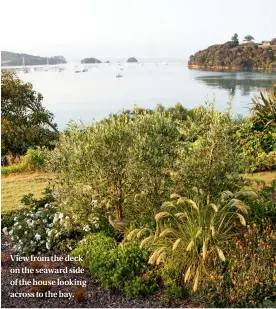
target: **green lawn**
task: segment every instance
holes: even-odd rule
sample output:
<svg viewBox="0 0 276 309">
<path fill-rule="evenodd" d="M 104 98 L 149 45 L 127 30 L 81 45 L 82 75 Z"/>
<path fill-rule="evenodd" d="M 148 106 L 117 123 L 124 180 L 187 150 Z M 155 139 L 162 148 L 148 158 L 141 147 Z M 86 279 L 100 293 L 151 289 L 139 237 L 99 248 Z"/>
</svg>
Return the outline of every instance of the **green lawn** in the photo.
<svg viewBox="0 0 276 309">
<path fill-rule="evenodd" d="M 248 178 L 254 180 L 261 180 L 265 181 L 266 184 L 268 184 L 274 179 L 276 179 L 276 171 L 272 171 L 274 172 L 263 172 L 251 174 L 246 174 L 242 175 L 246 178 Z"/>
<path fill-rule="evenodd" d="M 46 187 L 54 177 L 54 175 L 43 172 L 34 172 L 32 173 L 28 173 L 12 174 L 8 176 L 2 176 L 2 196 L 1 200 L 2 204 L 2 213 L 17 209 L 23 196 L 29 193 L 33 193 L 35 197 L 39 197 Z M 247 174 L 243 175 L 244 177 L 252 179 L 263 180 L 268 184 L 274 179 L 276 178 L 276 172 L 261 172 L 263 173 Z"/>
<path fill-rule="evenodd" d="M 33 193 L 35 197 L 40 197 L 45 188 L 49 183 L 52 178 L 53 180 L 53 175 L 43 172 L 35 172 L 31 173 L 12 174 L 8 176 L 1 176 L 2 183 L 1 196 L 1 206 L 2 204 L 1 212 L 4 213 L 9 211 L 18 209 L 18 207 L 23 196 L 29 193 Z"/>
</svg>

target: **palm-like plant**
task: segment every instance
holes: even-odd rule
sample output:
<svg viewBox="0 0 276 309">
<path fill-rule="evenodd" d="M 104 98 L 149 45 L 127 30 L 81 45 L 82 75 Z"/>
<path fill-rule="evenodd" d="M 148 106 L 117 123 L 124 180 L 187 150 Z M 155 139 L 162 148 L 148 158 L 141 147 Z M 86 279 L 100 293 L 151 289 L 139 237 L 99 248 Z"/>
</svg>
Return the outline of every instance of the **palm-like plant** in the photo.
<svg viewBox="0 0 276 309">
<path fill-rule="evenodd" d="M 276 126 L 276 83 L 273 88 L 274 89 L 271 89 L 269 93 L 265 90 L 264 90 L 260 92 L 260 96 L 256 96 L 252 99 L 253 103 L 253 108 L 252 106 L 251 111 L 253 115 L 253 120 L 255 124 L 256 125 L 265 128 L 269 126 Z"/>
<path fill-rule="evenodd" d="M 156 227 L 155 234 L 147 236 L 141 243 L 141 247 L 148 245 L 153 251 L 148 263 L 158 265 L 164 262 L 164 267 L 176 270 L 177 278 L 178 282 L 193 283 L 193 290 L 196 291 L 200 280 L 208 270 L 208 263 L 217 255 L 222 261 L 226 260 L 224 249 L 226 244 L 235 234 L 235 221 L 239 222 L 243 225 L 246 225 L 246 221 L 243 215 L 248 213 L 250 209 L 247 205 L 238 198 L 245 196 L 256 196 L 255 192 L 248 190 L 244 191 L 240 191 L 234 194 L 229 191 L 224 191 L 218 204 L 210 203 L 206 204 L 201 196 L 200 190 L 194 189 L 196 193 L 193 199 L 179 196 L 175 194 L 171 196 L 174 200 L 163 204 L 162 211 L 155 215 Z M 135 229 L 130 236 L 141 236 L 141 230 Z"/>
</svg>

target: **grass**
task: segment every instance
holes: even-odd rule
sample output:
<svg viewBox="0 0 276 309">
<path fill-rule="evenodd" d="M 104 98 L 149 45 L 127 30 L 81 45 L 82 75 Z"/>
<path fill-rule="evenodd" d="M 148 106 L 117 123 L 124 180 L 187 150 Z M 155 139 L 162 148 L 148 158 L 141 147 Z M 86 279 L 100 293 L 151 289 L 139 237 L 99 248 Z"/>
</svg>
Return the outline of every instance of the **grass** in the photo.
<svg viewBox="0 0 276 309">
<path fill-rule="evenodd" d="M 35 198 L 40 197 L 46 186 L 48 186 L 51 180 L 55 175 L 43 172 L 31 172 L 33 173 L 28 173 L 12 174 L 8 176 L 1 176 L 2 183 L 1 196 L 1 206 L 2 204 L 1 212 L 5 213 L 9 211 L 18 209 L 18 207 L 23 196 L 30 193 L 33 193 Z"/>
<path fill-rule="evenodd" d="M 26 171 L 27 166 L 21 163 L 19 164 L 14 164 L 9 166 L 1 167 L 1 174 L 4 175 L 8 175 L 14 173 L 20 173 Z"/>
<path fill-rule="evenodd" d="M 246 178 L 253 179 L 251 180 L 257 179 L 255 180 L 260 180 L 260 179 L 265 181 L 268 185 L 272 180 L 276 178 L 276 171 L 270 171 L 268 172 L 262 172 L 251 174 L 244 174 L 243 176 Z"/>
<path fill-rule="evenodd" d="M 18 209 L 18 207 L 23 196 L 29 193 L 33 193 L 35 197 L 40 197 L 45 188 L 50 182 L 54 177 L 54 175 L 40 171 L 39 172 L 12 174 L 8 176 L 2 176 L 2 196 L 1 200 L 2 204 L 2 213 L 5 213 L 9 211 Z M 243 176 L 250 179 L 261 180 L 265 181 L 266 184 L 269 184 L 272 180 L 276 178 L 276 171 L 271 172 L 266 172 L 250 174 L 244 174 Z"/>
</svg>

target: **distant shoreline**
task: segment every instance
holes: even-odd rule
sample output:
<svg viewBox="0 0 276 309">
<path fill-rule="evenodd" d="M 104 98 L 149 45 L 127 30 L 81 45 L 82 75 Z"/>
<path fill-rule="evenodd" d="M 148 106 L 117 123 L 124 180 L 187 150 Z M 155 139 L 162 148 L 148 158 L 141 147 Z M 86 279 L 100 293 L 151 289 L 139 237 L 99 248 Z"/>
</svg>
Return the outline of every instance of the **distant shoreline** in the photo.
<svg viewBox="0 0 276 309">
<path fill-rule="evenodd" d="M 252 68 L 243 68 L 236 66 L 213 66 L 195 65 L 188 65 L 187 67 L 190 69 L 204 70 L 213 71 L 234 71 L 247 72 L 245 71 L 252 72 L 271 73 L 276 73 L 276 69 L 274 68 L 270 69 L 266 69 L 262 67 Z"/>
</svg>

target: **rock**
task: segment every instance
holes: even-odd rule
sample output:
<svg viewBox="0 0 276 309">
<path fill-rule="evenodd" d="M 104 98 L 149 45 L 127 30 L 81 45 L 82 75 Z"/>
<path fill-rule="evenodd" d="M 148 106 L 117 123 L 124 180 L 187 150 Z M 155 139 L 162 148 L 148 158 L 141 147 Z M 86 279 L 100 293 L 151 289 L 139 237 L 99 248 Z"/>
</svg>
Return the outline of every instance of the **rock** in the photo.
<svg viewBox="0 0 276 309">
<path fill-rule="evenodd" d="M 138 61 L 135 57 L 131 57 L 127 59 L 127 62 L 138 62 Z"/>
<path fill-rule="evenodd" d="M 81 60 L 81 63 L 103 63 L 101 61 L 95 58 L 91 57 L 89 58 L 85 58 Z"/>
</svg>

